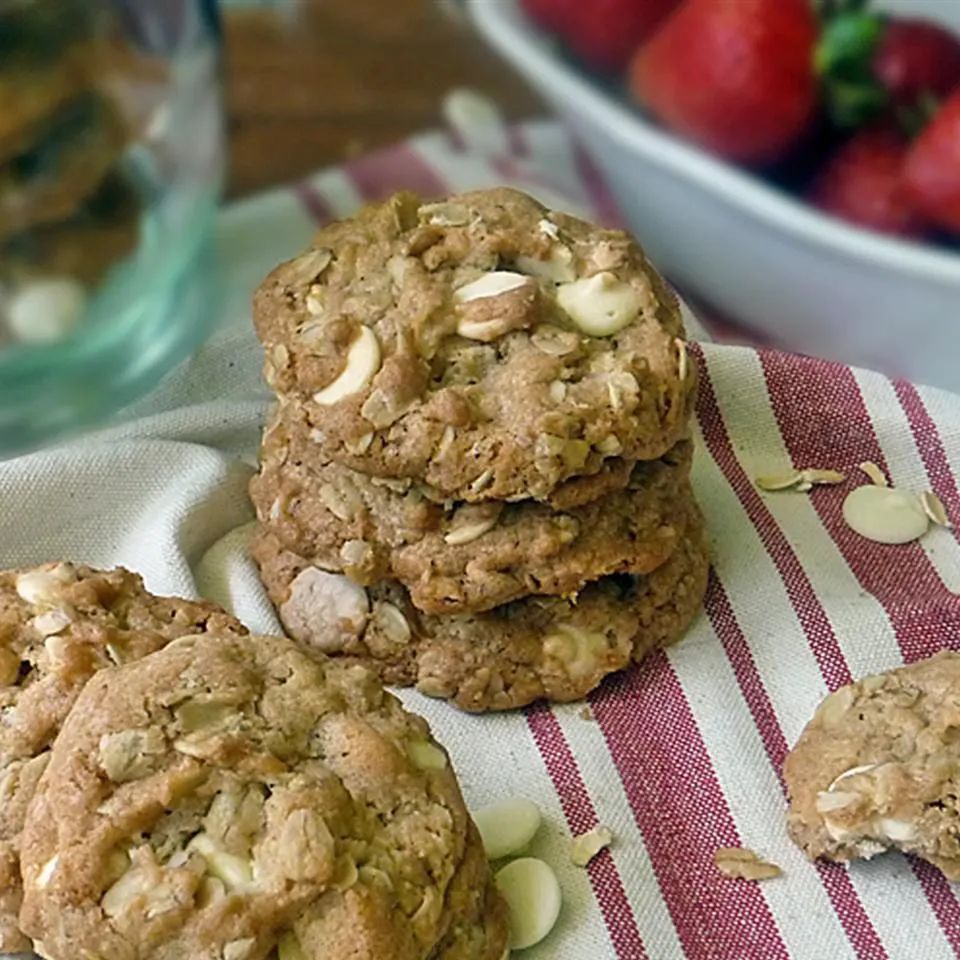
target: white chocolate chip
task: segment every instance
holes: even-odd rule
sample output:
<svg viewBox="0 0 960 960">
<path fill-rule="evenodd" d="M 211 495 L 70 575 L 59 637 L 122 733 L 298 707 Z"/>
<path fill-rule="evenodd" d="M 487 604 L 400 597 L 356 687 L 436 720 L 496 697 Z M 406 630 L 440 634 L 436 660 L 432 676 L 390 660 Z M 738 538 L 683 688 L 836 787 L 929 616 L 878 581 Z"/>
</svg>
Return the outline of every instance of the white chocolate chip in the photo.
<svg viewBox="0 0 960 960">
<path fill-rule="evenodd" d="M 66 278 L 54 278 L 31 282 L 15 292 L 10 298 L 6 308 L 7 326 L 14 337 L 24 343 L 37 344 L 53 343 L 64 339 L 77 327 L 86 306 L 87 296 L 83 287 L 74 280 Z"/>
<path fill-rule="evenodd" d="M 279 608 L 282 621 L 294 638 L 317 647 L 324 652 L 339 652 L 350 639 L 360 635 L 366 625 L 370 608 L 366 590 L 345 576 L 331 573 L 309 566 L 299 574 L 291 585 L 289 597 Z"/>
<path fill-rule="evenodd" d="M 447 768 L 448 762 L 446 754 L 434 744 L 427 741 L 415 740 L 407 743 L 407 754 L 413 764 L 423 770 L 441 770 Z"/>
<path fill-rule="evenodd" d="M 918 498 L 903 491 L 880 486 L 866 485 L 853 490 L 847 497 L 843 506 L 844 521 L 858 534 L 876 542 L 887 544 L 905 544 L 920 538 L 927 532 L 930 522 Z"/>
<path fill-rule="evenodd" d="M 593 858 L 612 843 L 613 837 L 611 831 L 605 826 L 599 825 L 592 830 L 573 839 L 570 852 L 571 861 L 575 866 L 584 867 L 588 865 Z"/>
<path fill-rule="evenodd" d="M 315 402 L 323 406 L 331 405 L 366 388 L 380 368 L 381 360 L 380 346 L 374 331 L 369 327 L 361 326 L 357 336 L 348 347 L 345 366 L 337 378 L 313 396 Z"/>
<path fill-rule="evenodd" d="M 525 798 L 515 797 L 495 802 L 483 807 L 473 813 L 473 818 L 481 837 L 486 855 L 491 860 L 497 860 L 523 851 L 529 844 L 541 826 L 541 813 L 535 804 Z"/>
<path fill-rule="evenodd" d="M 590 277 L 563 284 L 557 289 L 557 302 L 583 332 L 591 336 L 602 337 L 613 335 L 635 320 L 639 313 L 643 300 L 639 293 L 629 284 L 620 280 L 612 273 L 602 272 Z"/>
<path fill-rule="evenodd" d="M 559 916 L 562 900 L 560 886 L 552 869 L 543 861 L 533 858 L 521 858 L 506 865 L 496 874 L 495 883 L 508 906 L 511 949 L 522 950 L 542 941 L 551 931 Z"/>
<path fill-rule="evenodd" d="M 524 286 L 529 282 L 527 277 L 518 273 L 507 271 L 493 271 L 482 276 L 477 279 L 458 288 L 453 295 L 459 303 L 467 303 L 475 300 L 498 296 Z"/>
</svg>

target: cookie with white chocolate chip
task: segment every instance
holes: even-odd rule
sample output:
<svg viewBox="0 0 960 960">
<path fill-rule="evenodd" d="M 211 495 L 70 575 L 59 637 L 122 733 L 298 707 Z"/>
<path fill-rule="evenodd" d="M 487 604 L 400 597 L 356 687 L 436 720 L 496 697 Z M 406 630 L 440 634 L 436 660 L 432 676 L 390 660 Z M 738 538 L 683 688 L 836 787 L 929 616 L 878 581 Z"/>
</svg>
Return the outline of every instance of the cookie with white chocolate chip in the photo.
<svg viewBox="0 0 960 960">
<path fill-rule="evenodd" d="M 30 945 L 17 928 L 17 913 L 20 905 L 19 842 L 25 813 L 35 785 L 49 758 L 49 748 L 85 683 L 99 670 L 119 662 L 141 658 L 182 636 L 211 630 L 220 635 L 246 633 L 241 624 L 214 604 L 155 596 L 146 591 L 139 576 L 122 569 L 105 572 L 63 562 L 25 570 L 0 572 L 0 953 L 27 950 Z"/>
<path fill-rule="evenodd" d="M 422 480 L 448 498 L 467 501 L 546 497 L 567 478 L 598 473 L 608 458 L 657 459 L 684 437 L 696 379 L 683 344 L 684 333 L 676 298 L 628 234 L 599 228 L 546 208 L 520 192 L 500 187 L 426 204 L 406 193 L 321 230 L 310 251 L 273 271 L 255 297 L 255 324 L 267 354 L 265 373 L 273 389 L 303 406 L 321 455 L 372 476 Z"/>
<path fill-rule="evenodd" d="M 318 463 L 288 404 L 265 434 L 259 474 L 251 480 L 251 495 L 261 521 L 269 526 L 287 548 L 329 571 L 345 572 L 363 585 L 394 578 L 408 588 L 413 605 L 430 614 L 481 612 L 527 595 L 573 595 L 592 580 L 618 573 L 646 574 L 656 569 L 676 549 L 690 494 L 688 483 L 692 445 L 684 440 L 663 459 L 636 463 L 628 488 L 580 506 L 558 511 L 538 501 L 462 503 L 436 501 L 436 492 L 412 482 L 371 478 L 336 463 Z"/>
<path fill-rule="evenodd" d="M 610 674 L 681 637 L 700 608 L 706 584 L 708 560 L 702 521 L 692 500 L 687 502 L 687 518 L 678 547 L 667 561 L 647 576 L 609 576 L 591 583 L 574 597 L 528 597 L 483 613 L 431 617 L 418 612 L 401 586 L 387 581 L 365 589 L 346 576 L 325 571 L 285 548 L 268 528 L 261 527 L 252 544 L 252 554 L 260 566 L 262 578 L 289 635 L 309 649 L 357 660 L 375 668 L 386 683 L 416 687 L 423 693 L 449 700 L 466 711 L 510 710 L 543 698 L 560 702 L 581 699 Z"/>
<path fill-rule="evenodd" d="M 916 855 L 934 864 L 953 880 L 960 879 L 960 718 L 960 653 L 950 651 L 840 688 L 823 701 L 784 764 L 784 775 L 790 798 L 788 824 L 791 837 L 809 857 L 841 861 L 872 857 L 892 848 Z"/>
<path fill-rule="evenodd" d="M 77 956 L 136 957 L 146 960 L 325 960 L 333 957 L 372 960 L 500 960 L 506 946 L 506 918 L 447 756 L 432 739 L 426 722 L 410 714 L 361 666 L 306 655 L 286 638 L 186 637 L 145 659 L 98 674 L 88 685 L 63 727 L 30 808 L 21 857 L 26 890 L 20 922 L 50 960 L 74 960 Z"/>
</svg>

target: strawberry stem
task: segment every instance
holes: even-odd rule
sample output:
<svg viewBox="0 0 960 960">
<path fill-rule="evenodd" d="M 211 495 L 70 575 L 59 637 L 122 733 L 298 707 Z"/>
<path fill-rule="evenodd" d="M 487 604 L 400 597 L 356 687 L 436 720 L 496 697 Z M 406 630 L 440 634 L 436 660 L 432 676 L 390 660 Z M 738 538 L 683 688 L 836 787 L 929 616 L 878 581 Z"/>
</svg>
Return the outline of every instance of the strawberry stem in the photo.
<svg viewBox="0 0 960 960">
<path fill-rule="evenodd" d="M 843 129 L 858 127 L 878 116 L 887 106 L 889 96 L 873 75 L 872 60 L 886 24 L 879 16 L 859 11 L 847 11 L 826 21 L 814 53 L 814 69 L 822 79 L 828 112 L 834 124 Z"/>
</svg>

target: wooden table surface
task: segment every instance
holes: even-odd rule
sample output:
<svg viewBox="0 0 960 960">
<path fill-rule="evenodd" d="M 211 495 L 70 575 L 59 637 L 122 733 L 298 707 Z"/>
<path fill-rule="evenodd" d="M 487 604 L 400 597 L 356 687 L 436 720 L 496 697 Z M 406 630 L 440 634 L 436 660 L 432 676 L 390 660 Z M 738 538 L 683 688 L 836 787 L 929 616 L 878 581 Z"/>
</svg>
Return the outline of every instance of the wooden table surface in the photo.
<svg viewBox="0 0 960 960">
<path fill-rule="evenodd" d="M 493 97 L 509 118 L 532 117 L 545 109 L 521 79 L 488 49 L 450 0 L 283 0 L 273 9 L 231 9 L 224 13 L 231 154 L 230 195 L 237 196 L 289 180 L 439 124 L 441 99 L 454 87 L 467 86 Z"/>
</svg>

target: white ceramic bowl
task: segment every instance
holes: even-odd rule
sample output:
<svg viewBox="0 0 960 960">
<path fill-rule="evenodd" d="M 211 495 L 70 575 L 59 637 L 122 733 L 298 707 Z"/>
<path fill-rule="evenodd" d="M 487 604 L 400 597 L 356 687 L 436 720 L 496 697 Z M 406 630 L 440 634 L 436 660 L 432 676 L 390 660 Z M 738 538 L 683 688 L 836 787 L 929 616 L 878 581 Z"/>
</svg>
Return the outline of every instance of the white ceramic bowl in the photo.
<svg viewBox="0 0 960 960">
<path fill-rule="evenodd" d="M 900 241 L 848 226 L 823 214 L 747 173 L 669 134 L 594 85 L 555 54 L 545 36 L 522 15 L 517 0 L 467 0 L 473 19 L 487 40 L 520 70 L 570 125 L 605 176 L 628 223 L 661 268 L 682 288 L 698 294 L 740 323 L 783 348 L 841 360 L 960 392 L 960 253 Z M 888 0 L 878 6 L 929 16 L 960 30 L 960 3 L 941 0 Z"/>
</svg>

